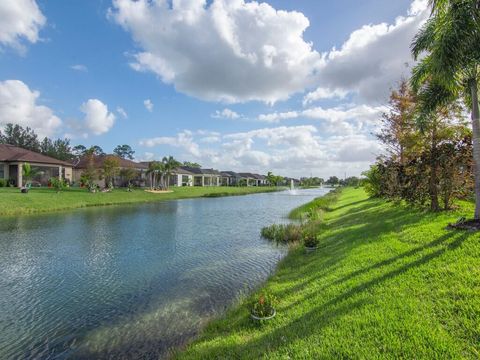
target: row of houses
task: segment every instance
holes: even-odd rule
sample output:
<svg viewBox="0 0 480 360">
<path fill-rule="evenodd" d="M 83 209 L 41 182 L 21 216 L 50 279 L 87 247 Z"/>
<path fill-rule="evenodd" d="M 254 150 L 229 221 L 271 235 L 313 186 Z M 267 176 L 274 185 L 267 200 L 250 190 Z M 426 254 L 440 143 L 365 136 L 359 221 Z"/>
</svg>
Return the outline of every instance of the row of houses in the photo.
<svg viewBox="0 0 480 360">
<path fill-rule="evenodd" d="M 132 182 L 137 186 L 150 186 L 150 178 L 147 174 L 149 166 L 149 162 L 136 162 L 111 155 L 99 155 L 91 157 L 83 157 L 70 163 L 52 158 L 35 152 L 11 145 L 0 144 L 0 179 L 4 179 L 15 186 L 21 187 L 23 183 L 23 164 L 29 163 L 34 170 L 35 176 L 32 182 L 37 185 L 47 185 L 50 178 L 57 177 L 79 185 L 82 175 L 89 166 L 101 172 L 107 159 L 115 158 L 120 169 L 133 169 L 137 172 L 137 176 Z M 266 176 L 253 173 L 239 173 L 231 171 L 220 171 L 213 169 L 204 169 L 184 166 L 180 166 L 172 172 L 171 176 L 166 180 L 169 186 L 262 186 L 269 185 Z M 113 178 L 114 186 L 126 186 L 126 181 L 120 174 Z M 95 180 L 99 186 L 105 186 L 105 179 Z M 285 178 L 285 184 L 290 184 L 290 180 L 299 181 L 295 179 Z"/>
</svg>

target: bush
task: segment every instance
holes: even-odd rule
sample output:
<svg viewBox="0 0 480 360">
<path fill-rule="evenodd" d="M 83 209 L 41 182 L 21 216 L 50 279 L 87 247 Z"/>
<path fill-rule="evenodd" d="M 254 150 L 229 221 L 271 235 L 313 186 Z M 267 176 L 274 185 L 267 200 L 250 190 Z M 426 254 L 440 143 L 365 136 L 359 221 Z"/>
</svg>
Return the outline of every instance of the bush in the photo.
<svg viewBox="0 0 480 360">
<path fill-rule="evenodd" d="M 276 305 L 277 301 L 276 297 L 268 292 L 264 292 L 259 295 L 251 304 L 250 309 L 251 314 L 255 316 L 260 318 L 272 316 L 274 314 L 275 310 L 274 306 Z"/>
<path fill-rule="evenodd" d="M 292 243 L 300 241 L 302 237 L 302 226 L 295 224 L 274 224 L 269 226 L 262 228 L 261 233 L 262 237 L 274 241 L 278 243 Z"/>
<path fill-rule="evenodd" d="M 303 241 L 305 247 L 313 248 L 317 247 L 319 242 L 317 237 L 315 233 L 311 232 L 307 232 L 304 234 Z"/>
<path fill-rule="evenodd" d="M 65 181 L 56 177 L 53 177 L 49 179 L 49 182 L 50 186 L 54 188 L 58 192 L 59 192 L 65 189 L 66 185 Z"/>
<path fill-rule="evenodd" d="M 7 187 L 7 185 L 8 185 L 6 180 L 4 179 L 0 179 L 0 187 Z"/>
</svg>

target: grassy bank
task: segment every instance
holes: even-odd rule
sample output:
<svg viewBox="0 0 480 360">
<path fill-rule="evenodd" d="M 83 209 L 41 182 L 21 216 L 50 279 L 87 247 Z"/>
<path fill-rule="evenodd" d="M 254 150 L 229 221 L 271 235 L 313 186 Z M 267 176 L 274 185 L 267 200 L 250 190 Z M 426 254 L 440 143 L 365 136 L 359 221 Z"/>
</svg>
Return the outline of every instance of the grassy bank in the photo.
<svg viewBox="0 0 480 360">
<path fill-rule="evenodd" d="M 446 230 L 445 226 L 463 215 L 473 213 L 472 205 L 464 203 L 456 212 L 432 214 L 376 199 L 368 199 L 362 189 L 346 189 L 324 215 L 323 224 L 318 226 L 322 247 L 313 254 L 306 254 L 301 247 L 294 248 L 264 287 L 279 299 L 276 318 L 260 326 L 248 319 L 248 309 L 243 303 L 228 312 L 225 317 L 211 323 L 197 340 L 177 356 L 181 359 L 339 359 L 419 358 L 456 359 L 479 359 L 480 352 L 480 233 Z"/>
<path fill-rule="evenodd" d="M 277 191 L 282 188 L 263 187 L 171 187 L 172 193 L 148 193 L 141 189 L 128 192 L 124 189 L 116 189 L 112 192 L 108 193 L 90 193 L 84 189 L 73 188 L 57 193 L 52 189 L 46 188 L 32 188 L 28 194 L 21 194 L 18 188 L 0 188 L 0 215 L 12 215 L 63 210 L 85 207 L 151 202 L 156 201 L 180 199 L 187 198 L 244 195 L 253 193 Z"/>
</svg>

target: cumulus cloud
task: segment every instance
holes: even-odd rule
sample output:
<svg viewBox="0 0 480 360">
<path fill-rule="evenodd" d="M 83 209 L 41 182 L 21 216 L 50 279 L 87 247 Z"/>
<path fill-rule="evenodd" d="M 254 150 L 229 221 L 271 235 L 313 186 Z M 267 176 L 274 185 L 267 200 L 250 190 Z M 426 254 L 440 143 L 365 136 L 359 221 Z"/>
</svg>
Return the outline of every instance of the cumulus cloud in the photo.
<svg viewBox="0 0 480 360">
<path fill-rule="evenodd" d="M 145 99 L 143 103 L 146 109 L 150 112 L 154 111 L 153 110 L 154 105 L 150 99 Z"/>
<path fill-rule="evenodd" d="M 90 99 L 81 105 L 80 109 L 85 115 L 84 119 L 84 123 L 87 129 L 96 135 L 100 135 L 109 131 L 113 127 L 115 120 L 115 115 L 111 112 L 109 112 L 107 105 L 101 101 L 97 99 Z"/>
<path fill-rule="evenodd" d="M 316 91 L 310 92 L 304 97 L 303 101 L 303 105 L 305 106 L 311 103 L 319 100 L 328 99 L 332 99 L 337 98 L 342 99 L 346 97 L 348 93 L 348 91 L 340 89 L 333 89 L 333 90 L 326 88 L 325 88 L 320 87 L 315 90 Z"/>
<path fill-rule="evenodd" d="M 355 92 L 360 100 L 369 103 L 376 103 L 385 101 L 389 89 L 394 86 L 402 74 L 408 75 L 409 70 L 406 64 L 412 61 L 410 46 L 412 40 L 420 27 L 428 17 L 429 13 L 427 0 L 414 0 L 407 15 L 398 17 L 392 25 L 386 23 L 366 25 L 352 32 L 347 40 L 340 49 L 333 48 L 330 52 L 323 54 L 325 62 L 319 72 L 318 89 L 306 95 L 303 102 L 307 104 L 313 101 L 339 94 Z"/>
<path fill-rule="evenodd" d="M 88 68 L 85 65 L 81 64 L 74 64 L 76 65 L 72 65 L 69 67 L 73 70 L 81 72 L 88 72 Z"/>
<path fill-rule="evenodd" d="M 213 114 L 212 115 L 213 118 L 226 119 L 231 119 L 233 120 L 238 119 L 242 116 L 241 115 L 230 109 L 226 108 L 220 111 L 218 110 Z"/>
<path fill-rule="evenodd" d="M 204 0 L 175 1 L 159 0 L 155 1 L 141 0 L 113 0 L 113 8 L 109 10 L 109 17 L 129 32 L 143 51 L 133 55 L 132 69 L 153 72 L 165 83 L 173 84 L 178 91 L 202 99 L 211 101 L 238 102 L 257 100 L 269 103 L 287 99 L 294 93 L 301 92 L 314 83 L 315 72 L 322 62 L 322 58 L 302 36 L 310 21 L 300 12 L 278 11 L 268 4 L 255 2 L 216 0 L 209 4 Z"/>
<path fill-rule="evenodd" d="M 46 19 L 40 10 L 35 0 L 16 0 L 12 1 L 4 0 L 0 2 L 0 45 L 12 47 L 21 51 L 25 51 L 24 42 L 36 43 L 39 39 L 39 31 L 46 24 Z"/>
<path fill-rule="evenodd" d="M 40 98 L 40 91 L 31 90 L 24 82 L 17 80 L 7 80 L 0 83 L 0 125 L 4 126 L 8 123 L 15 123 L 25 127 L 30 127 L 41 136 L 50 136 L 55 133 L 62 124 L 62 122 L 49 107 L 37 104 Z"/>
<path fill-rule="evenodd" d="M 186 130 L 179 133 L 174 137 L 158 137 L 147 139 L 141 140 L 140 143 L 141 146 L 152 147 L 163 145 L 168 145 L 186 150 L 188 154 L 195 156 L 200 156 L 200 152 L 198 144 L 193 140 L 193 132 Z"/>
</svg>

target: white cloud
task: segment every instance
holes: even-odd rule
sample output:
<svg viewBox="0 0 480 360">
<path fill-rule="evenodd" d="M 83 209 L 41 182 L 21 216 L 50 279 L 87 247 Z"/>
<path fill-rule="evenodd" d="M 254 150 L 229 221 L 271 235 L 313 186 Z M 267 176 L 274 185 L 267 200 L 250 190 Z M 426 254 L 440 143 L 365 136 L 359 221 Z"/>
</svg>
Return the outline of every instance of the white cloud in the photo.
<svg viewBox="0 0 480 360">
<path fill-rule="evenodd" d="M 7 80 L 0 83 L 0 125 L 4 126 L 8 123 L 13 123 L 18 124 L 24 127 L 31 127 L 40 137 L 49 136 L 55 133 L 62 124 L 62 122 L 49 107 L 37 104 L 40 97 L 40 92 L 31 89 L 24 83 L 18 80 Z"/>
<path fill-rule="evenodd" d="M 116 111 L 122 118 L 127 119 L 128 117 L 128 115 L 126 111 L 121 107 L 117 107 L 116 110 Z"/>
<path fill-rule="evenodd" d="M 338 98 L 342 99 L 346 97 L 348 93 L 348 91 L 340 89 L 334 89 L 332 90 L 325 88 L 320 87 L 315 90 L 316 91 L 310 92 L 304 97 L 303 104 L 305 106 L 309 104 L 318 100 Z"/>
<path fill-rule="evenodd" d="M 86 128 L 90 130 L 93 134 L 98 135 L 108 132 L 113 126 L 115 121 L 115 115 L 109 111 L 107 105 L 97 99 L 89 99 L 87 102 L 83 103 L 80 109 L 85 115 L 84 121 Z"/>
<path fill-rule="evenodd" d="M 200 152 L 198 144 L 193 140 L 193 133 L 187 130 L 181 132 L 174 137 L 158 137 L 147 139 L 141 140 L 140 143 L 141 146 L 151 147 L 155 147 L 161 145 L 169 145 L 175 147 L 181 148 L 187 151 L 191 155 L 196 156 L 200 156 Z"/>
<path fill-rule="evenodd" d="M 381 118 L 382 114 L 388 110 L 386 106 L 378 106 L 360 105 L 358 106 L 342 106 L 331 108 L 314 107 L 298 111 L 280 112 L 276 112 L 268 114 L 262 114 L 257 117 L 259 121 L 274 123 L 278 123 L 284 120 L 295 119 L 305 119 L 321 120 L 323 123 L 323 128 L 324 132 L 332 134 L 358 133 L 369 129 L 378 125 Z"/>
<path fill-rule="evenodd" d="M 0 45 L 12 47 L 21 51 L 25 50 L 23 43 L 25 40 L 31 43 L 36 43 L 39 39 L 39 31 L 46 24 L 46 19 L 40 10 L 35 0 L 2 0 L 0 3 Z"/>
<path fill-rule="evenodd" d="M 81 72 L 88 72 L 88 68 L 85 65 L 81 64 L 74 64 L 76 65 L 72 65 L 69 67 L 73 70 Z"/>
<path fill-rule="evenodd" d="M 402 74 L 408 75 L 409 70 L 405 65 L 412 62 L 410 47 L 411 42 L 421 26 L 428 17 L 429 12 L 426 0 L 414 0 L 407 15 L 398 17 L 393 24 L 384 23 L 364 26 L 351 33 L 349 38 L 340 49 L 333 48 L 330 52 L 323 54 L 325 62 L 319 73 L 319 89 L 307 95 L 304 100 L 307 103 L 336 94 L 355 92 L 361 100 L 371 103 L 385 102 L 389 89 L 394 86 Z"/>
<path fill-rule="evenodd" d="M 203 0 L 175 1 L 160 0 L 150 1 L 114 0 L 108 16 L 131 34 L 143 51 L 133 56 L 132 68 L 138 71 L 149 71 L 159 76 L 163 82 L 173 84 L 178 91 L 208 101 L 241 102 L 256 100 L 271 103 L 289 98 L 293 93 L 300 92 L 314 83 L 315 72 L 323 61 L 320 54 L 312 49 L 312 44 L 303 40 L 303 34 L 310 21 L 300 12 L 278 11 L 268 4 L 255 2 L 215 0 L 209 5 Z"/>
<path fill-rule="evenodd" d="M 230 109 L 226 108 L 220 111 L 218 110 L 213 114 L 212 115 L 213 118 L 226 119 L 231 119 L 233 120 L 238 119 L 242 116 L 236 112 Z"/>
<path fill-rule="evenodd" d="M 154 111 L 153 110 L 154 105 L 150 99 L 145 99 L 143 103 L 146 109 L 150 112 Z"/>
</svg>

